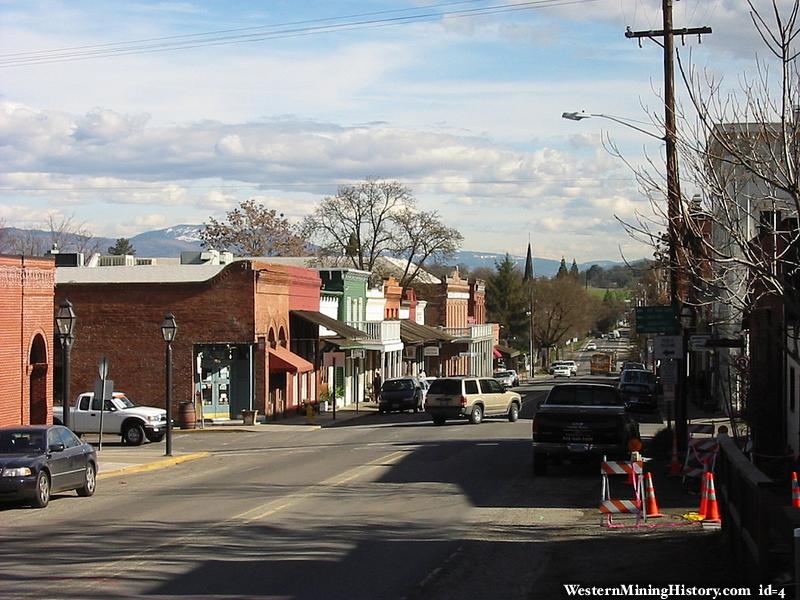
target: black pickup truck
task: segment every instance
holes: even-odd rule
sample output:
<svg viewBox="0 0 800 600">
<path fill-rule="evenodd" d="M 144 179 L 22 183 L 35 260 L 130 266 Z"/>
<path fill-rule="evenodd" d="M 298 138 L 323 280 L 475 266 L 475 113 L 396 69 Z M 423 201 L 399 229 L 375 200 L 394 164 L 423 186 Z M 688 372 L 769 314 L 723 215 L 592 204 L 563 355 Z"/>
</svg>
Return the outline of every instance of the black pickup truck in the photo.
<svg viewBox="0 0 800 600">
<path fill-rule="evenodd" d="M 609 384 L 556 384 L 537 410 L 532 427 L 533 462 L 534 474 L 546 475 L 548 458 L 578 458 L 605 455 L 609 458 L 624 459 L 629 455 L 629 442 L 633 439 L 639 439 L 638 423 L 629 416 L 617 389 Z"/>
</svg>

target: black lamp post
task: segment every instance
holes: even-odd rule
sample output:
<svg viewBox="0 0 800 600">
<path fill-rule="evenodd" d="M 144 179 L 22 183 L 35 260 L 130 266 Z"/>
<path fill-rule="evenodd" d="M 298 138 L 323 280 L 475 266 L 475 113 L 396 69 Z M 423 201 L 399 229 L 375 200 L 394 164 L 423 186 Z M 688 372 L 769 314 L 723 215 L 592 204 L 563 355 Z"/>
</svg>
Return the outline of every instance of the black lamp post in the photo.
<svg viewBox="0 0 800 600">
<path fill-rule="evenodd" d="M 166 346 L 165 368 L 166 376 L 166 415 L 167 423 L 165 456 L 172 456 L 172 375 L 171 371 L 172 359 L 172 349 L 171 344 L 174 340 L 177 332 L 177 327 L 174 315 L 170 313 L 165 316 L 161 326 L 161 330 Z"/>
<path fill-rule="evenodd" d="M 63 423 L 65 427 L 70 428 L 71 417 L 70 396 L 70 351 L 74 338 L 73 334 L 76 318 L 73 306 L 69 300 L 65 300 L 59 306 L 56 316 L 56 322 L 58 334 L 62 348 L 62 392 L 63 414 Z"/>
</svg>

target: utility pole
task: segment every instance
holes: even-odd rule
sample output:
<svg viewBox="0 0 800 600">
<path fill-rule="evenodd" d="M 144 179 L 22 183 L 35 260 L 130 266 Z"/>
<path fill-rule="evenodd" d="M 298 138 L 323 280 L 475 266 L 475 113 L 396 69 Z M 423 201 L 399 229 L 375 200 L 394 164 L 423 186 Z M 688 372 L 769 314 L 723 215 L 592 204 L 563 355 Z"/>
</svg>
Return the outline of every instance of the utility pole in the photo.
<svg viewBox="0 0 800 600">
<path fill-rule="evenodd" d="M 701 43 L 703 34 L 711 34 L 713 30 L 709 27 L 674 29 L 672 15 L 673 0 L 662 0 L 663 30 L 635 31 L 628 29 L 625 33 L 626 38 L 638 38 L 641 47 L 641 38 L 649 38 L 664 48 L 664 82 L 665 128 L 667 183 L 667 201 L 670 277 L 670 302 L 677 321 L 682 302 L 680 286 L 683 279 L 683 260 L 678 251 L 681 240 L 682 223 L 681 214 L 681 198 L 676 140 L 677 136 L 675 112 L 674 65 L 674 35 L 680 35 L 684 40 L 686 35 L 696 35 Z M 686 376 L 686 356 L 685 351 L 678 366 L 675 396 L 675 410 L 676 438 L 681 447 L 686 444 L 688 427 Z M 663 45 L 655 38 L 663 38 Z"/>
</svg>

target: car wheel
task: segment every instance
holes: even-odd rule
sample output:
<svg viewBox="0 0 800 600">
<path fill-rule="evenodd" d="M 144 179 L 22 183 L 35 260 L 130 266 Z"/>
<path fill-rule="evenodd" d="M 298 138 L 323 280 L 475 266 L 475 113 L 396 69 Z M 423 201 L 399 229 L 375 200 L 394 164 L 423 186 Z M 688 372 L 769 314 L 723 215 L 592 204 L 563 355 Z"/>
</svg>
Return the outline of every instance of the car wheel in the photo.
<svg viewBox="0 0 800 600">
<path fill-rule="evenodd" d="M 533 462 L 532 466 L 534 475 L 542 476 L 546 475 L 547 471 L 547 455 L 539 453 L 533 453 Z"/>
<path fill-rule="evenodd" d="M 143 444 L 145 439 L 145 433 L 143 427 L 137 423 L 132 423 L 125 426 L 125 428 L 122 433 L 122 436 L 124 443 L 134 446 L 138 446 Z"/>
<path fill-rule="evenodd" d="M 36 488 L 34 497 L 32 503 L 33 506 L 39 508 L 43 508 L 47 506 L 49 502 L 51 489 L 50 484 L 50 478 L 47 472 L 42 470 L 38 473 L 36 481 Z"/>
<path fill-rule="evenodd" d="M 509 409 L 507 417 L 509 422 L 516 422 L 519 417 L 519 408 L 515 401 Z"/>
<path fill-rule="evenodd" d="M 472 424 L 480 424 L 482 420 L 483 416 L 483 408 L 479 405 L 475 405 L 472 410 L 469 421 Z"/>
<path fill-rule="evenodd" d="M 160 442 L 164 439 L 165 435 L 166 434 L 159 434 L 147 435 L 147 439 L 152 443 L 156 443 Z"/>
<path fill-rule="evenodd" d="M 76 490 L 78 495 L 84 497 L 89 497 L 94 494 L 96 487 L 96 469 L 93 463 L 89 462 L 86 467 L 84 485 Z"/>
<path fill-rule="evenodd" d="M 387 414 L 386 413 L 386 411 L 384 409 L 380 408 L 378 410 L 378 414 L 381 415 Z"/>
<path fill-rule="evenodd" d="M 447 419 L 443 416 L 437 415 L 433 417 L 433 421 L 435 425 L 440 426 L 444 425 Z"/>
</svg>

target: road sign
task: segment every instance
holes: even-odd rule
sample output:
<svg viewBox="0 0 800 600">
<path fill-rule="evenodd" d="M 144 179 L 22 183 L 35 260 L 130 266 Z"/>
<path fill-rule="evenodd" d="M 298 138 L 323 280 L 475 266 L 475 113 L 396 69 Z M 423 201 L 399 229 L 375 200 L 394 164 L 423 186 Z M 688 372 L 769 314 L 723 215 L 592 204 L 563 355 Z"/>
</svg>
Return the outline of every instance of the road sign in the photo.
<svg viewBox="0 0 800 600">
<path fill-rule="evenodd" d="M 707 334 L 694 334 L 689 336 L 688 343 L 688 347 L 689 351 L 702 352 L 708 351 L 712 348 L 707 347 L 707 343 L 711 336 Z"/>
<path fill-rule="evenodd" d="M 665 359 L 680 358 L 682 354 L 682 336 L 658 336 L 654 338 L 654 357 L 657 359 Z"/>
<path fill-rule="evenodd" d="M 676 334 L 680 332 L 680 326 L 676 314 L 671 306 L 646 306 L 646 307 L 635 307 L 635 330 L 637 334 L 647 333 L 666 334 L 664 335 Z"/>
</svg>

